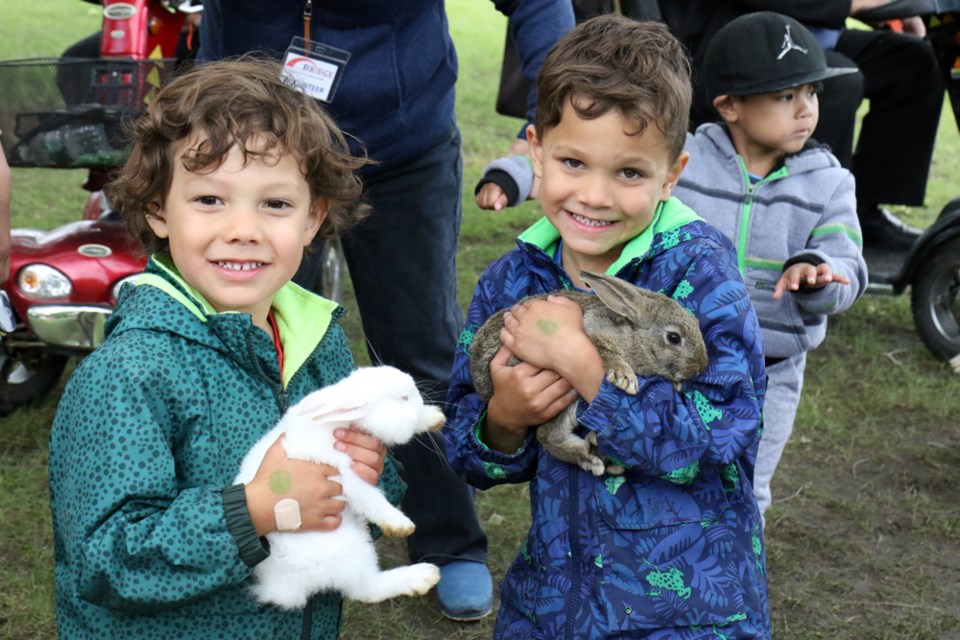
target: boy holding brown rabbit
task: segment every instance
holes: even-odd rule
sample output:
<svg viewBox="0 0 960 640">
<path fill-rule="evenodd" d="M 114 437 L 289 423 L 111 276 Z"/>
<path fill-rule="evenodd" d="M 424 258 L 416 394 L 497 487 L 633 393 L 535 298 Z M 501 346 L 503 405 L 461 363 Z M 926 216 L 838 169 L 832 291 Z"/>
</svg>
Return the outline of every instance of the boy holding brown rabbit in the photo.
<svg viewBox="0 0 960 640">
<path fill-rule="evenodd" d="M 530 482 L 532 527 L 502 585 L 494 638 L 769 638 L 769 616 L 761 522 L 751 484 L 759 434 L 765 377 L 759 327 L 729 240 L 670 195 L 688 159 L 683 150 L 691 94 L 689 66 L 683 49 L 663 25 L 608 15 L 585 21 L 556 44 L 538 76 L 538 115 L 528 134 L 544 217 L 519 236 L 517 247 L 489 266 L 477 285 L 454 366 L 446 430 L 450 463 L 479 489 L 503 483 Z M 563 296 L 523 302 L 529 296 L 585 286 L 581 271 L 614 275 L 635 285 L 671 296 L 698 319 L 708 353 L 708 369 L 678 390 L 665 377 L 639 377 L 639 392 L 630 395 L 608 381 L 598 352 L 584 332 L 581 307 Z M 534 428 L 576 401 L 581 432 L 596 437 L 598 453 L 626 469 L 623 475 L 601 477 L 549 457 L 535 441 Z M 489 316 L 506 307 L 501 348 L 489 366 L 494 390 L 487 404 L 477 395 L 468 365 L 473 334 Z"/>
</svg>

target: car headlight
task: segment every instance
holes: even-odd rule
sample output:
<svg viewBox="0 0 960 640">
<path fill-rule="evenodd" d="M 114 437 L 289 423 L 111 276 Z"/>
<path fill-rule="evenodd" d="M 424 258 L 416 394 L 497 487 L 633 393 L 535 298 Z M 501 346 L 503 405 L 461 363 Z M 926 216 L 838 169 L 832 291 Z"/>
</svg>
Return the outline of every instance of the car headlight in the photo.
<svg viewBox="0 0 960 640">
<path fill-rule="evenodd" d="M 139 273 L 127 276 L 117 281 L 113 286 L 111 290 L 111 302 L 115 304 L 120 291 L 123 285 L 128 282 L 132 283 L 140 275 Z"/>
<path fill-rule="evenodd" d="M 17 283 L 20 289 L 27 295 L 31 297 L 45 299 L 59 299 L 68 297 L 72 292 L 72 284 L 69 278 L 59 270 L 43 264 L 30 264 L 21 269 L 17 278 Z"/>
</svg>

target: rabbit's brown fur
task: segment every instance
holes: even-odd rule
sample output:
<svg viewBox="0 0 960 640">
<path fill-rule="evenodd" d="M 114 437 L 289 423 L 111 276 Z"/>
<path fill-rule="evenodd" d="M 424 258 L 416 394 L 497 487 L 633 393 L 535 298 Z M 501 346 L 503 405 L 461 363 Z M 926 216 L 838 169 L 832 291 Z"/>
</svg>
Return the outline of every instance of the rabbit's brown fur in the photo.
<svg viewBox="0 0 960 640">
<path fill-rule="evenodd" d="M 644 377 L 661 376 L 673 382 L 678 389 L 681 382 L 698 376 L 707 367 L 707 353 L 696 317 L 668 296 L 640 288 L 616 277 L 581 272 L 582 281 L 593 287 L 596 295 L 566 289 L 549 294 L 569 298 L 582 306 L 584 330 L 598 350 L 607 370 L 606 380 L 627 393 L 634 394 L 638 391 L 637 374 Z M 624 472 L 621 467 L 606 464 L 596 453 L 596 436 L 592 431 L 584 440 L 573 433 L 576 427 L 576 402 L 537 428 L 537 438 L 547 451 L 560 460 L 574 464 L 599 476 L 605 472 L 615 474 Z M 491 316 L 477 332 L 471 347 L 470 365 L 475 387 L 482 399 L 488 402 L 494 393 L 489 366 L 499 347 L 505 309 Z M 512 357 L 510 364 L 515 365 L 520 361 Z M 545 294 L 528 299 L 546 298 Z"/>
</svg>

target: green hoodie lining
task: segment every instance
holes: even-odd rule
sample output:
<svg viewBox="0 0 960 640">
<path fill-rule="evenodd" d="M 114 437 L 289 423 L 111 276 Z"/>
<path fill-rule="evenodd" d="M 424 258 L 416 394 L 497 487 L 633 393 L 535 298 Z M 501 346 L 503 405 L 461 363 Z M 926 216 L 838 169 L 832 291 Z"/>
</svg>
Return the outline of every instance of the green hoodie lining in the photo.
<svg viewBox="0 0 960 640">
<path fill-rule="evenodd" d="M 339 304 L 313 294 L 290 281 L 275 294 L 272 306 L 284 352 L 283 384 L 285 388 L 291 378 L 307 360 L 328 330 Z M 166 256 L 153 255 L 150 262 L 184 290 L 182 291 L 172 282 L 156 274 L 142 273 L 134 281 L 134 285 L 149 285 L 161 290 L 179 302 L 205 324 L 209 316 L 218 313 L 204 298 L 201 294 L 187 283 Z M 223 314 L 240 314 L 235 310 Z"/>
<path fill-rule="evenodd" d="M 655 235 L 671 231 L 689 223 L 703 219 L 673 196 L 667 200 L 659 202 L 650 225 L 639 234 L 625 244 L 618 259 L 607 268 L 606 274 L 615 275 L 630 261 L 647 253 L 650 249 Z M 520 241 L 532 244 L 540 248 L 550 255 L 554 257 L 560 234 L 547 218 L 542 217 L 518 237 Z"/>
</svg>

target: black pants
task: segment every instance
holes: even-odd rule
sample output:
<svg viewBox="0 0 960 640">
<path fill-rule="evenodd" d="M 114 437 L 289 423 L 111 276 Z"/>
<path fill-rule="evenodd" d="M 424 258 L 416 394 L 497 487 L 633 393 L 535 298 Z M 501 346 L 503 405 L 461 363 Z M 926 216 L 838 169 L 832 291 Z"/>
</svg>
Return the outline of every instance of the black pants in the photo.
<svg viewBox="0 0 960 640">
<path fill-rule="evenodd" d="M 922 206 L 944 97 L 944 82 L 930 43 L 914 36 L 882 30 L 844 30 L 834 51 L 826 52 L 829 66 L 857 66 L 861 73 L 832 79 L 821 96 L 820 121 L 814 137 L 830 146 L 843 165 L 851 169 L 855 176 L 858 202 L 868 204 L 895 204 Z M 869 100 L 869 110 L 863 119 L 855 147 L 853 141 L 855 117 L 862 98 Z"/>
</svg>

